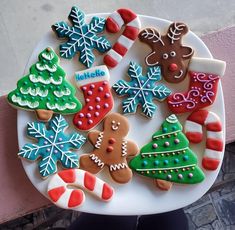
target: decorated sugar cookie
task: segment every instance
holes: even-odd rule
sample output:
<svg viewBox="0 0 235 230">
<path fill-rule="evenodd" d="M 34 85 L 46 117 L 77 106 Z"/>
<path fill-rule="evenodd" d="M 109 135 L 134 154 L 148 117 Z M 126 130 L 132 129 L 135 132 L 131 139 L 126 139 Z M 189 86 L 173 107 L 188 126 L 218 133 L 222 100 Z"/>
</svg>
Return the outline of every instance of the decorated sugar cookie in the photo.
<svg viewBox="0 0 235 230">
<path fill-rule="evenodd" d="M 152 51 L 145 59 L 148 66 L 153 66 L 160 65 L 162 70 L 162 74 L 165 80 L 172 83 L 178 83 L 184 80 L 186 76 L 189 62 L 194 52 L 192 48 L 187 46 L 184 46 L 180 43 L 183 37 L 188 31 L 188 27 L 183 23 L 179 22 L 175 22 L 170 25 L 166 34 L 162 36 L 156 29 L 152 28 L 147 28 L 143 30 L 139 33 L 139 37 L 140 41 L 146 43 L 151 47 Z"/>
<path fill-rule="evenodd" d="M 65 128 L 67 128 L 68 124 L 62 115 L 58 115 L 51 119 L 47 129 L 44 123 L 38 122 L 29 122 L 27 126 L 27 132 L 28 136 L 37 139 L 37 144 L 25 144 L 18 154 L 18 156 L 27 160 L 31 161 L 35 161 L 39 159 L 38 167 L 40 175 L 44 178 L 56 172 L 57 172 L 57 162 L 60 162 L 64 168 L 74 168 L 78 167 L 78 157 L 77 153 L 71 151 L 71 149 L 79 149 L 86 142 L 86 138 L 78 133 L 66 134 L 64 132 Z"/>
<path fill-rule="evenodd" d="M 178 114 L 180 113 L 191 112 L 208 106 L 213 104 L 215 100 L 217 93 L 218 83 L 221 77 L 224 75 L 226 64 L 224 61 L 214 59 L 202 58 L 196 58 L 196 57 L 191 60 L 189 67 L 189 74 L 190 80 L 189 87 L 188 91 L 181 93 L 177 92 L 167 98 L 169 109 L 173 112 Z"/>
<path fill-rule="evenodd" d="M 49 181 L 48 185 L 47 192 L 52 202 L 56 205 L 61 208 L 68 209 L 72 209 L 80 207 L 85 201 L 85 195 L 82 189 L 88 191 L 103 201 L 108 201 L 112 198 L 114 193 L 114 189 L 109 185 L 100 179 L 89 173 L 80 169 L 68 169 L 59 172 L 52 176 L 52 177 Z"/>
<path fill-rule="evenodd" d="M 53 113 L 68 114 L 72 114 L 78 112 L 81 108 L 81 104 L 75 96 L 75 88 L 66 80 L 64 71 L 59 65 L 59 59 L 53 49 L 48 47 L 39 54 L 39 61 L 31 66 L 29 73 L 17 82 L 17 88 L 8 94 L 8 99 L 9 103 L 18 108 L 35 111 L 39 120 L 44 121 L 48 121 L 52 117 Z"/>
<path fill-rule="evenodd" d="M 66 38 L 67 40 L 66 42 L 60 45 L 60 56 L 67 59 L 72 59 L 75 55 L 75 54 L 79 52 L 79 61 L 88 68 L 91 67 L 95 60 L 95 55 L 94 57 L 93 50 L 95 49 L 102 53 L 107 52 L 111 47 L 110 43 L 104 36 L 100 36 L 99 33 L 103 32 L 105 24 L 105 18 L 97 17 L 92 18 L 89 24 L 86 24 L 85 20 L 85 16 L 83 12 L 79 9 L 77 7 L 73 6 L 70 13 L 68 18 L 72 24 L 70 25 L 64 21 L 56 23 L 52 26 L 53 31 L 56 33 L 59 38 Z"/>
<path fill-rule="evenodd" d="M 130 156 L 134 156 L 138 153 L 138 149 L 137 145 L 133 142 L 125 139 L 126 136 L 129 130 L 129 126 L 128 121 L 125 117 L 121 115 L 116 113 L 112 113 L 107 116 L 104 121 L 104 129 L 102 132 L 98 131 L 90 131 L 88 134 L 88 138 L 94 147 L 94 151 L 89 154 L 81 155 L 80 160 L 80 168 L 95 174 L 102 170 L 106 165 L 109 169 L 110 175 L 116 182 L 121 183 L 127 183 L 132 177 L 132 171 L 128 166 L 126 158 Z"/>
<path fill-rule="evenodd" d="M 113 106 L 113 99 L 111 91 L 110 93 L 109 77 L 110 79 L 109 71 L 105 65 L 95 67 L 82 71 L 76 72 L 75 76 L 75 80 L 77 85 L 84 94 L 84 98 L 85 104 L 82 109 L 77 113 L 76 113 L 74 117 L 73 122 L 76 127 L 81 130 L 89 130 L 94 127 L 103 120 L 104 117 L 112 110 Z"/>
<path fill-rule="evenodd" d="M 184 126 L 185 133 L 190 142 L 195 143 L 200 143 L 203 138 L 203 131 L 202 127 L 205 126 L 206 130 L 206 147 L 202 161 L 202 165 L 205 169 L 210 170 L 216 170 L 218 167 L 222 159 L 222 152 L 224 147 L 223 134 L 222 124 L 218 115 L 213 112 L 205 110 L 199 110 L 195 111 L 189 115 L 185 123 L 185 128 Z"/>
<path fill-rule="evenodd" d="M 160 130 L 153 134 L 152 141 L 141 148 L 139 156 L 138 155 L 130 161 L 129 166 L 135 171 L 140 174 L 154 179 L 158 187 L 164 190 L 168 190 L 172 187 L 172 182 L 186 184 L 193 184 L 198 183 L 204 180 L 204 175 L 200 168 L 198 167 L 197 162 L 197 157 L 193 151 L 189 147 L 189 142 L 185 135 L 182 132 L 182 127 L 177 118 L 173 113 L 172 115 L 166 118 L 162 125 Z"/>
<path fill-rule="evenodd" d="M 112 67 L 114 67 L 118 65 L 118 64 L 132 46 L 134 42 L 138 36 L 139 31 L 141 27 L 141 23 L 138 15 L 132 11 L 133 10 L 123 8 L 113 12 L 107 19 L 106 24 L 106 30 L 110 33 L 118 33 L 121 29 L 124 24 L 125 28 L 123 32 L 117 41 L 104 57 L 104 62 L 107 66 Z"/>
<path fill-rule="evenodd" d="M 134 62 L 130 62 L 130 65 L 128 70 L 128 74 L 131 79 L 132 80 L 128 82 L 123 80 L 119 80 L 116 84 L 113 85 L 113 88 L 116 93 L 121 96 L 123 95 L 127 95 L 127 99 L 124 100 L 122 104 L 124 114 L 131 113 L 135 113 L 139 104 L 141 105 L 143 114 L 150 118 L 154 116 L 155 111 L 157 107 L 153 102 L 153 99 L 158 99 L 156 100 L 162 101 L 168 97 L 171 93 L 170 89 L 163 84 L 157 84 L 155 83 L 161 80 L 161 74 L 160 67 L 157 66 L 148 68 L 146 76 L 142 75 L 142 67 Z"/>
</svg>

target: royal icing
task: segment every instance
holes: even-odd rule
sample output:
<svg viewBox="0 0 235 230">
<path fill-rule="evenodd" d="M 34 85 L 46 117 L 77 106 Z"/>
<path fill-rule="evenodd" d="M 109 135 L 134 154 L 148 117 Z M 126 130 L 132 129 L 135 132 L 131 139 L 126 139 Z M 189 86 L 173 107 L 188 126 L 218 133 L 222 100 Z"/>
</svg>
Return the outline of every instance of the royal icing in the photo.
<svg viewBox="0 0 235 230">
<path fill-rule="evenodd" d="M 123 80 L 119 80 L 116 84 L 113 85 L 113 89 L 119 96 L 126 95 L 129 97 L 123 101 L 122 105 L 124 114 L 129 113 L 135 113 L 139 104 L 141 104 L 143 114 L 151 118 L 153 117 L 156 110 L 156 106 L 153 102 L 153 99 L 158 99 L 156 100 L 162 101 L 170 95 L 171 91 L 163 84 L 157 84 L 155 83 L 161 80 L 161 74 L 160 67 L 150 67 L 148 68 L 146 76 L 142 76 L 142 67 L 134 62 L 130 62 L 130 65 L 128 70 L 128 74 L 131 79 L 132 80 L 128 82 Z"/>
<path fill-rule="evenodd" d="M 57 163 L 59 160 L 64 168 L 74 168 L 78 167 L 78 157 L 77 153 L 69 151 L 72 149 L 79 149 L 85 143 L 86 139 L 85 137 L 77 133 L 67 134 L 64 133 L 65 128 L 67 128 L 68 124 L 64 118 L 60 115 L 56 115 L 49 123 L 48 128 L 46 128 L 45 124 L 40 122 L 29 122 L 27 126 L 27 135 L 38 140 L 37 144 L 25 144 L 18 154 L 19 157 L 32 161 L 36 161 L 39 157 L 40 159 L 38 165 L 40 175 L 44 178 L 56 172 L 57 172 Z"/>
<path fill-rule="evenodd" d="M 129 9 L 118 9 L 118 10 L 114 12 L 107 18 L 106 25 L 106 30 L 111 33 L 118 33 L 121 29 L 124 24 L 125 28 L 123 32 L 111 49 L 104 57 L 104 62 L 107 66 L 111 67 L 115 67 L 122 59 L 128 51 L 132 46 L 138 35 L 139 31 L 141 27 L 141 23 L 139 18 L 138 15 Z"/>
<path fill-rule="evenodd" d="M 60 54 L 62 58 L 70 59 L 78 52 L 80 53 L 79 60 L 82 64 L 89 68 L 91 67 L 95 60 L 95 57 L 92 51 L 95 49 L 102 53 L 108 51 L 111 47 L 110 42 L 103 36 L 96 35 L 103 32 L 105 23 L 105 18 L 97 17 L 92 18 L 89 24 L 85 24 L 85 16 L 83 12 L 79 9 L 77 7 L 73 6 L 70 13 L 68 17 L 72 24 L 72 27 L 65 22 L 61 22 L 55 23 L 52 27 L 53 31 L 56 33 L 59 38 L 64 38 L 68 39 L 68 41 L 60 45 Z"/>
<path fill-rule="evenodd" d="M 183 113 L 197 110 L 208 106 L 214 103 L 216 97 L 218 85 L 219 80 L 221 76 L 223 76 L 225 69 L 225 62 L 217 60 L 210 59 L 204 58 L 192 58 L 192 61 L 189 66 L 189 70 L 190 82 L 188 91 L 183 93 L 175 93 L 169 96 L 167 100 L 168 101 L 168 105 L 171 111 L 175 113 Z M 204 72 L 204 70 L 207 71 L 209 72 Z"/>
<path fill-rule="evenodd" d="M 139 35 L 139 40 L 147 44 L 151 47 L 152 51 L 146 58 L 146 65 L 151 66 L 160 65 L 162 70 L 162 74 L 165 80 L 172 83 L 177 83 L 183 81 L 186 76 L 189 62 L 193 54 L 193 48 L 186 46 L 182 46 L 181 41 L 182 37 L 188 32 L 187 26 L 183 23 L 178 22 L 174 22 L 169 26 L 167 34 L 163 36 L 156 30 L 152 28 L 147 28 L 141 31 Z"/>
<path fill-rule="evenodd" d="M 48 184 L 47 192 L 52 202 L 56 205 L 61 208 L 68 209 L 72 209 L 79 208 L 85 201 L 85 195 L 82 189 L 88 191 L 103 201 L 109 201 L 113 197 L 114 193 L 114 189 L 109 185 L 100 179 L 89 173 L 80 169 L 67 169 L 53 175 Z"/>
<path fill-rule="evenodd" d="M 45 121 L 49 120 L 52 116 L 53 112 L 58 113 L 68 114 L 75 113 L 81 109 L 81 105 L 75 96 L 75 89 L 65 78 L 65 73 L 63 69 L 59 66 L 59 59 L 53 50 L 54 49 L 48 47 L 39 54 L 39 61 L 30 67 L 29 74 L 20 79 L 17 84 L 17 88 L 8 94 L 8 101 L 13 105 L 17 107 L 29 110 L 35 110 L 40 120 Z M 45 118 L 41 116 L 40 112 L 42 109 L 47 116 Z"/>
<path fill-rule="evenodd" d="M 138 152 L 138 148 L 134 142 L 125 139 L 125 137 L 129 131 L 129 127 L 127 119 L 121 115 L 116 113 L 112 113 L 107 116 L 104 121 L 104 129 L 102 132 L 96 131 L 90 131 L 88 134 L 88 138 L 94 147 L 95 147 L 92 153 L 88 154 L 85 154 L 80 157 L 80 168 L 95 174 L 102 170 L 105 166 L 109 168 L 110 175 L 116 182 L 121 183 L 127 183 L 132 177 L 132 172 L 128 166 L 126 158 L 130 156 L 135 156 Z M 117 127 L 114 129 L 111 127 L 113 126 Z"/>
<path fill-rule="evenodd" d="M 198 167 L 197 162 L 197 157 L 193 151 L 188 147 L 189 143 L 182 131 L 182 127 L 177 118 L 173 113 L 163 123 L 160 130 L 155 133 L 152 137 L 152 141 L 147 144 L 140 149 L 140 154 L 135 157 L 130 161 L 129 166 L 138 173 L 145 176 L 155 179 L 178 183 L 189 184 L 199 183 L 204 179 L 204 175 L 200 168 Z"/>
<path fill-rule="evenodd" d="M 222 124 L 219 117 L 214 113 L 210 111 L 204 110 L 199 110 L 191 113 L 188 117 L 185 123 L 185 128 L 184 126 L 185 133 L 190 142 L 195 143 L 200 143 L 203 138 L 203 131 L 202 126 L 206 126 L 206 147 L 202 161 L 202 165 L 205 169 L 210 170 L 216 170 L 218 167 L 222 159 L 222 153 L 224 148 L 223 133 Z"/>
<path fill-rule="evenodd" d="M 76 127 L 81 130 L 89 130 L 94 127 L 101 122 L 106 115 L 112 110 L 113 106 L 113 99 L 109 84 L 108 82 L 110 77 L 109 75 L 109 71 L 105 65 L 95 67 L 82 71 L 76 72 L 75 76 L 75 80 L 77 85 L 83 93 L 84 97 L 85 104 L 82 109 L 77 113 L 74 116 L 73 122 Z"/>
</svg>

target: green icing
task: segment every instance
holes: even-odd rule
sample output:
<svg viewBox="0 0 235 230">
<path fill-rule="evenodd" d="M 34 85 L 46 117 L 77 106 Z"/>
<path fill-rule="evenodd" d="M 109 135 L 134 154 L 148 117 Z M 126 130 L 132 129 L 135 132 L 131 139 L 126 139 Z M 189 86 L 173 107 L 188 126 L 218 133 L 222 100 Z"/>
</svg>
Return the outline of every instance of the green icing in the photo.
<svg viewBox="0 0 235 230">
<path fill-rule="evenodd" d="M 52 48 L 47 48 L 41 52 L 38 57 L 38 62 L 34 64 L 30 67 L 29 74 L 25 75 L 17 83 L 17 88 L 8 94 L 8 100 L 12 105 L 29 110 L 35 110 L 40 109 L 47 110 L 51 110 L 54 112 L 62 114 L 70 114 L 78 112 L 82 106 L 78 100 L 75 95 L 76 91 L 74 87 L 67 81 L 65 77 L 66 75 L 65 71 L 59 66 L 59 59 L 55 52 L 54 52 Z"/>
<path fill-rule="evenodd" d="M 189 148 L 189 142 L 186 137 L 182 132 L 182 127 L 175 115 L 171 115 L 164 121 L 162 125 L 160 130 L 153 134 L 152 141 L 141 148 L 140 154 L 131 160 L 129 164 L 131 168 L 141 175 L 156 179 L 160 179 L 165 180 L 172 182 L 187 184 L 194 184 L 203 181 L 205 177 L 204 174 L 197 164 L 197 157 L 195 153 Z"/>
</svg>

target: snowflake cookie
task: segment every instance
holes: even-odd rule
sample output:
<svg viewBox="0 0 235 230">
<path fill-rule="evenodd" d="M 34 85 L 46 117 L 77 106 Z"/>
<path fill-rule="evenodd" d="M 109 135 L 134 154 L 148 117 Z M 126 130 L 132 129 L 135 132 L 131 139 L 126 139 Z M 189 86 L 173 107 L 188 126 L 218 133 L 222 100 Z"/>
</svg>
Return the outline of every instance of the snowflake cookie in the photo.
<svg viewBox="0 0 235 230">
<path fill-rule="evenodd" d="M 123 101 L 122 106 L 123 104 L 123 110 L 124 114 L 129 113 L 135 113 L 137 108 L 138 104 L 141 104 L 142 108 L 142 112 L 148 117 L 152 118 L 156 109 L 156 105 L 152 101 L 154 98 L 160 101 L 162 101 L 168 97 L 171 93 L 170 89 L 165 86 L 164 84 L 160 84 L 156 85 L 156 81 L 157 82 L 161 80 L 161 72 L 159 66 L 150 67 L 148 68 L 146 76 L 142 76 L 142 67 L 134 62 L 130 62 L 130 66 L 128 70 L 128 74 L 132 80 L 128 82 L 120 80 L 112 86 L 114 90 L 120 96 L 124 95 L 128 95 L 127 99 Z"/>
<path fill-rule="evenodd" d="M 80 56 L 79 59 L 82 64 L 89 68 L 94 63 L 95 57 L 92 51 L 94 49 L 98 50 L 99 52 L 103 53 L 109 50 L 111 46 L 110 42 L 103 36 L 97 36 L 97 34 L 103 32 L 105 24 L 105 18 L 97 17 L 92 18 L 89 24 L 85 24 L 85 14 L 81 10 L 74 6 L 73 6 L 70 13 L 68 19 L 72 22 L 72 27 L 65 22 L 59 22 L 52 25 L 52 28 L 59 38 L 66 38 L 69 40 L 64 43 L 60 45 L 60 54 L 62 58 L 70 59 L 78 52 L 80 52 Z"/>
<path fill-rule="evenodd" d="M 39 165 L 39 172 L 42 177 L 46 177 L 56 172 L 57 172 L 57 161 L 60 161 L 64 168 L 78 168 L 78 155 L 75 153 L 70 151 L 70 149 L 79 149 L 85 143 L 86 139 L 85 137 L 77 133 L 67 134 L 64 133 L 65 128 L 67 128 L 68 124 L 62 115 L 58 115 L 49 121 L 48 130 L 44 123 L 38 122 L 29 122 L 27 126 L 27 132 L 28 136 L 32 137 L 38 140 L 37 144 L 25 144 L 18 154 L 19 157 L 32 161 L 34 161 L 40 158 Z"/>
</svg>

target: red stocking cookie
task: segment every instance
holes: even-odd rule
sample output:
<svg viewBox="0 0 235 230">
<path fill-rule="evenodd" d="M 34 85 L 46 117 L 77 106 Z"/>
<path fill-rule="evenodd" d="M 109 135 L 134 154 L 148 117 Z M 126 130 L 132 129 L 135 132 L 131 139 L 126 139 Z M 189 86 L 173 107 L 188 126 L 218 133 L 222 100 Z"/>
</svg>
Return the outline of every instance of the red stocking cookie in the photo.
<svg viewBox="0 0 235 230">
<path fill-rule="evenodd" d="M 102 132 L 96 131 L 92 131 L 88 133 L 88 138 L 94 147 L 94 151 L 88 155 L 88 154 L 80 156 L 80 168 L 95 174 L 104 168 L 104 166 L 108 166 L 111 176 L 116 182 L 121 183 L 127 183 L 132 177 L 132 172 L 127 163 L 126 158 L 129 156 L 135 156 L 138 152 L 138 147 L 134 142 L 124 139 L 129 130 L 129 125 L 127 119 L 123 116 L 116 113 L 112 113 L 105 118 L 104 123 L 104 129 Z"/>
<path fill-rule="evenodd" d="M 222 152 L 224 147 L 223 136 L 222 125 L 219 117 L 214 113 L 210 111 L 204 110 L 200 110 L 192 113 L 187 119 L 185 125 L 185 132 L 187 137 L 190 142 L 195 143 L 200 143 L 202 140 L 203 135 L 202 126 L 205 126 L 207 135 L 206 142 L 206 148 L 202 162 L 203 167 L 208 170 L 213 170 L 217 169 L 222 157 Z"/>
<path fill-rule="evenodd" d="M 188 64 L 193 54 L 193 51 L 191 47 L 181 45 L 181 41 L 182 37 L 188 32 L 188 27 L 183 23 L 178 22 L 174 22 L 169 26 L 167 34 L 162 36 L 158 31 L 152 28 L 147 28 L 141 31 L 139 35 L 139 40 L 147 44 L 151 47 L 152 51 L 145 59 L 147 65 L 150 66 L 160 65 L 161 67 L 162 74 L 165 80 L 172 83 L 177 83 L 183 81 L 186 76 Z"/>
<path fill-rule="evenodd" d="M 90 192 L 103 201 L 109 201 L 112 197 L 114 192 L 113 188 L 106 183 L 100 179 L 91 174 L 80 169 L 71 169 L 67 170 L 64 170 L 54 175 L 50 180 L 48 186 L 48 194 L 53 203 L 62 208 L 68 209 L 80 207 L 85 201 L 85 194 L 80 188 L 84 189 Z"/>
<path fill-rule="evenodd" d="M 136 39 L 138 35 L 141 24 L 138 16 L 134 12 L 129 9 L 118 9 L 118 10 L 112 13 L 107 19 L 106 23 L 106 27 L 107 31 L 111 33 L 115 33 L 119 32 L 124 24 L 125 24 L 125 28 L 122 34 L 118 39 L 117 41 L 104 57 L 104 62 L 107 66 L 111 67 L 115 67 L 122 59 L 123 57 L 131 47 Z"/>
<path fill-rule="evenodd" d="M 171 111 L 177 114 L 181 113 L 190 112 L 206 107 L 213 104 L 216 97 L 219 79 L 224 75 L 226 63 L 223 61 L 213 59 L 201 58 L 193 58 L 189 66 L 189 74 L 190 80 L 189 91 L 182 93 L 176 93 L 169 96 L 167 100 L 168 101 L 168 105 Z"/>
<path fill-rule="evenodd" d="M 86 103 L 80 111 L 76 113 L 74 117 L 73 122 L 76 127 L 81 130 L 89 130 L 94 127 L 105 117 L 108 112 L 110 112 L 113 107 L 113 100 L 112 95 L 110 91 L 110 87 L 108 82 L 109 78 L 109 72 L 106 66 L 102 65 L 104 66 L 99 66 L 82 71 L 77 72 L 75 75 L 76 82 L 78 86 L 83 91 L 85 102 Z"/>
</svg>

